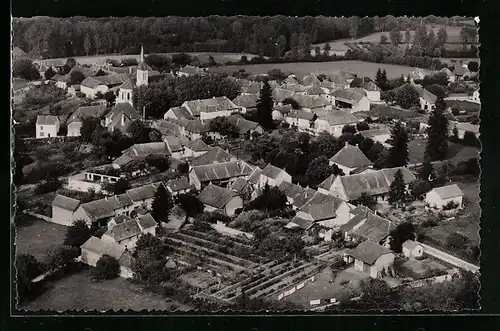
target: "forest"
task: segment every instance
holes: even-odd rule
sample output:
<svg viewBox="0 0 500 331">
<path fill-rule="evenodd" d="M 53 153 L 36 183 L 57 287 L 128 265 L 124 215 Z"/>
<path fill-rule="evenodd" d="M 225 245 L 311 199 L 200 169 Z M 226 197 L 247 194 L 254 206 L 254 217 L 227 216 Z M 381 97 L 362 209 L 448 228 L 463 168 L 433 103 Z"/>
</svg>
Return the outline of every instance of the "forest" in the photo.
<svg viewBox="0 0 500 331">
<path fill-rule="evenodd" d="M 44 58 L 52 58 L 104 54 L 137 54 L 142 43 L 148 53 L 184 52 L 243 52 L 272 57 L 281 57 L 288 51 L 299 48 L 303 49 L 313 44 L 346 38 L 358 38 L 375 32 L 396 30 L 403 31 L 409 29 L 414 30 L 423 25 L 435 25 L 458 26 L 462 25 L 463 17 L 440 18 L 431 15 L 425 18 L 384 16 L 380 17 L 296 17 L 275 16 L 271 17 L 234 16 L 182 17 L 169 16 L 157 18 L 153 17 L 93 18 L 81 17 L 59 18 L 41 17 L 13 19 L 13 45 L 19 47 L 31 55 Z"/>
</svg>

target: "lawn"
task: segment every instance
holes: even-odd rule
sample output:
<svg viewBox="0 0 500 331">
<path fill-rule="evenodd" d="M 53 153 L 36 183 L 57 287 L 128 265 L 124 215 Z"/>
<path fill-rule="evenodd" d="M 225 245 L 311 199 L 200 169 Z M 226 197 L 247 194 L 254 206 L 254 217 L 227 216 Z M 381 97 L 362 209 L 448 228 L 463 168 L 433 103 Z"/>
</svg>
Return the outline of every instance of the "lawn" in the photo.
<svg viewBox="0 0 500 331">
<path fill-rule="evenodd" d="M 448 157 L 447 159 L 455 165 L 462 161 L 465 161 L 471 158 L 478 157 L 480 150 L 475 147 L 466 146 L 459 144 L 448 142 Z M 409 164 L 422 163 L 424 158 L 426 142 L 426 139 L 413 139 L 408 143 L 409 153 Z"/>
<path fill-rule="evenodd" d="M 123 278 L 118 278 L 98 283 L 95 283 L 90 280 L 90 269 L 87 268 L 82 271 L 53 282 L 48 290 L 32 302 L 24 304 L 21 308 L 31 311 L 46 310 L 62 311 L 71 310 L 97 310 L 101 311 L 110 310 L 164 310 L 172 311 L 177 308 L 184 311 L 189 310 L 188 307 L 176 303 L 174 304 L 159 296 L 143 290 L 138 286 Z"/>
<path fill-rule="evenodd" d="M 209 69 L 214 72 L 220 72 L 230 74 L 241 69 L 253 74 L 265 74 L 271 69 L 277 68 L 286 73 L 291 73 L 301 76 L 311 73 L 322 74 L 332 74 L 342 70 L 348 71 L 361 76 L 374 78 L 378 68 L 385 69 L 387 73 L 388 78 L 396 78 L 402 75 L 406 76 L 416 68 L 412 67 L 388 64 L 373 63 L 354 60 L 346 61 L 318 62 L 283 63 L 271 64 L 258 64 L 223 66 Z"/>
<path fill-rule="evenodd" d="M 15 242 L 17 254 L 25 253 L 33 255 L 38 261 L 43 261 L 48 251 L 63 243 L 67 228 L 64 226 L 47 222 L 42 220 L 36 219 L 31 224 L 16 228 L 16 235 Z"/>
<path fill-rule="evenodd" d="M 375 103 L 367 114 L 373 118 L 386 116 L 398 120 L 403 120 L 417 117 L 422 116 L 415 111 L 409 110 L 405 110 L 400 108 L 383 105 L 377 105 Z"/>
</svg>

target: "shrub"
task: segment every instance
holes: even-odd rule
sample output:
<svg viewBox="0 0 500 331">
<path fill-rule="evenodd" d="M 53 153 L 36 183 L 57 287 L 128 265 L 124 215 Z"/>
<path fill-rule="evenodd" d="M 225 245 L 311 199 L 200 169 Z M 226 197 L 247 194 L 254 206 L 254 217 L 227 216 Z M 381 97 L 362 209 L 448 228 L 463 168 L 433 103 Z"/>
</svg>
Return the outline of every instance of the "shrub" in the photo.
<svg viewBox="0 0 500 331">
<path fill-rule="evenodd" d="M 457 233 L 452 233 L 447 237 L 446 242 L 446 244 L 448 248 L 457 250 L 461 250 L 465 249 L 469 241 L 464 235 Z"/>
<path fill-rule="evenodd" d="M 453 201 L 450 201 L 444 205 L 442 209 L 445 210 L 451 210 L 456 209 L 459 205 L 458 203 L 452 200 Z"/>
<path fill-rule="evenodd" d="M 433 219 L 427 219 L 423 221 L 421 225 L 423 226 L 421 227 L 433 227 L 437 225 L 437 221 Z"/>
<path fill-rule="evenodd" d="M 98 261 L 95 268 L 92 271 L 92 276 L 97 279 L 101 280 L 112 279 L 118 277 L 120 272 L 120 266 L 118 262 L 114 257 L 104 254 Z"/>
</svg>

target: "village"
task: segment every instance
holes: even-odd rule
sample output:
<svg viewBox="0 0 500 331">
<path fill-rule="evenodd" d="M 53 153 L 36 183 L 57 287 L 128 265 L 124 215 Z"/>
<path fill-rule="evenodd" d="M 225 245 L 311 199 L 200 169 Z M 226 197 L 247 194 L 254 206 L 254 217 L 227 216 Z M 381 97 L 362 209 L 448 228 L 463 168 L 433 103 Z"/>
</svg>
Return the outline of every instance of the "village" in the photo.
<svg viewBox="0 0 500 331">
<path fill-rule="evenodd" d="M 72 58 L 61 60 L 30 60 L 40 79 L 13 86 L 14 151 L 16 198 L 17 253 L 36 270 L 18 279 L 29 306 L 49 293 L 34 294 L 48 282 L 56 290 L 60 279 L 84 273 L 106 293 L 105 285 L 122 278 L 171 303 L 163 309 L 296 309 L 318 311 L 366 307 L 378 300 L 369 293 L 398 293 L 393 308 L 411 310 L 430 309 L 418 293 L 455 283 L 468 287 L 479 274 L 479 116 L 480 106 L 478 70 L 466 60 L 440 70 L 414 69 L 410 74 L 389 78 L 382 66 L 368 78 L 342 69 L 334 73 L 311 72 L 305 75 L 273 69 L 256 76 L 241 69 L 228 76 L 198 64 L 183 53 L 173 55 L 170 61 L 179 60 L 168 70 L 161 70 L 162 58 L 141 46 L 138 60 L 124 58 L 81 64 Z M 19 48 L 14 48 L 14 59 L 26 59 L 27 55 Z M 35 255 L 27 253 L 39 246 Z"/>
</svg>

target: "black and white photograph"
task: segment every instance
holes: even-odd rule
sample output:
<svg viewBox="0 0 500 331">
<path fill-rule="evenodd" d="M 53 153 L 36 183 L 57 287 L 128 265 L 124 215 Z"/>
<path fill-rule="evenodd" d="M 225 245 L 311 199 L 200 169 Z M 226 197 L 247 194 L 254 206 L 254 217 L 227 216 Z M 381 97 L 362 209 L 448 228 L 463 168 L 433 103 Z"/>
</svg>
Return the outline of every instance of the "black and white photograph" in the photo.
<svg viewBox="0 0 500 331">
<path fill-rule="evenodd" d="M 12 285 L 16 310 L 24 312 L 80 312 L 153 311 L 159 313 L 283 312 L 288 311 L 327 313 L 350 311 L 370 312 L 468 312 L 480 310 L 480 133 L 479 17 L 390 17 L 290 16 L 122 17 L 12 17 L 11 40 L 11 102 L 12 180 L 15 196 L 11 228 L 15 229 Z"/>
</svg>

